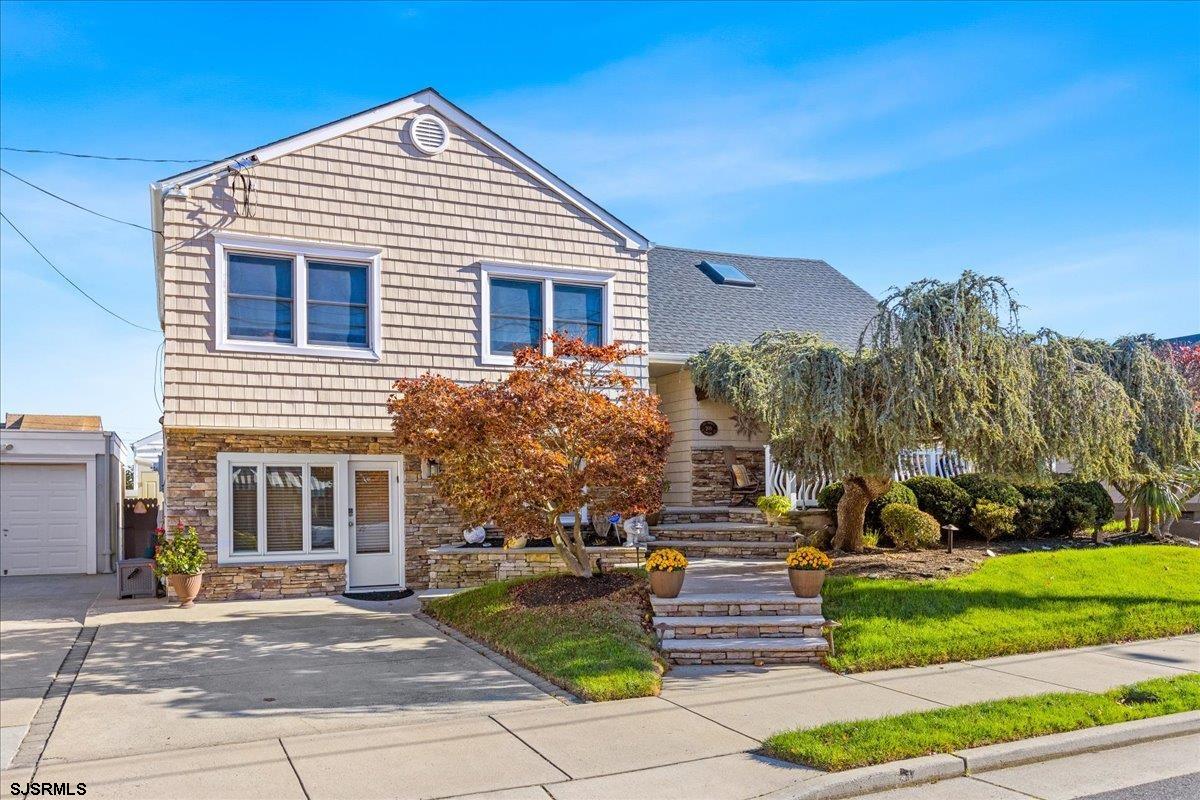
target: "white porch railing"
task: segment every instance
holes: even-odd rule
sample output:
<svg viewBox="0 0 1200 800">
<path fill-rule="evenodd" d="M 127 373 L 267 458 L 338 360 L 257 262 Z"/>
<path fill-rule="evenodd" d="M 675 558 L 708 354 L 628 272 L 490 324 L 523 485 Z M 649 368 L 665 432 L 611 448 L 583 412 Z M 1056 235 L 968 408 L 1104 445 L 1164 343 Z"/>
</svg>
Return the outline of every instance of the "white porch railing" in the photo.
<svg viewBox="0 0 1200 800">
<path fill-rule="evenodd" d="M 764 448 L 765 462 L 765 493 L 785 496 L 791 501 L 794 508 L 808 508 L 817 506 L 817 496 L 822 489 L 836 481 L 837 477 L 825 472 L 801 479 L 793 473 L 782 468 L 772 457 L 770 446 L 766 444 Z M 956 454 L 938 447 L 926 449 L 907 451 L 901 454 L 893 474 L 895 480 L 902 481 L 917 475 L 934 475 L 948 478 L 971 471 L 971 466 Z"/>
</svg>

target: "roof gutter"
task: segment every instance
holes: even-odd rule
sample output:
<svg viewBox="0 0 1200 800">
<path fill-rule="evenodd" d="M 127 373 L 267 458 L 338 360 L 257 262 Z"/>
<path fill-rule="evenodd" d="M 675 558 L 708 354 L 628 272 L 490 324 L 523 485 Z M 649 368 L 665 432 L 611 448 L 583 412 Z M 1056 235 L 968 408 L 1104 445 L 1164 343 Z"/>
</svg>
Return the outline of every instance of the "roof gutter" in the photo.
<svg viewBox="0 0 1200 800">
<path fill-rule="evenodd" d="M 652 364 L 657 363 L 661 364 L 684 365 L 695 355 L 691 353 L 679 353 L 657 352 L 652 351 L 648 355 L 648 361 Z"/>
</svg>

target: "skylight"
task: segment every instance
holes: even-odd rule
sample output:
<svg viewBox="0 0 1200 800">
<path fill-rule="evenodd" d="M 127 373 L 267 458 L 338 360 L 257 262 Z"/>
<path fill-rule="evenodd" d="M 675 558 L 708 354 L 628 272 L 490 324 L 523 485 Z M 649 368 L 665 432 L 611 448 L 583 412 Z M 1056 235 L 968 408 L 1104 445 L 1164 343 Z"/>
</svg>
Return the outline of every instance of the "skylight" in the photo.
<svg viewBox="0 0 1200 800">
<path fill-rule="evenodd" d="M 753 287 L 757 284 L 738 268 L 729 264 L 717 263 L 704 260 L 695 265 L 715 283 L 722 285 L 746 287 Z"/>
</svg>

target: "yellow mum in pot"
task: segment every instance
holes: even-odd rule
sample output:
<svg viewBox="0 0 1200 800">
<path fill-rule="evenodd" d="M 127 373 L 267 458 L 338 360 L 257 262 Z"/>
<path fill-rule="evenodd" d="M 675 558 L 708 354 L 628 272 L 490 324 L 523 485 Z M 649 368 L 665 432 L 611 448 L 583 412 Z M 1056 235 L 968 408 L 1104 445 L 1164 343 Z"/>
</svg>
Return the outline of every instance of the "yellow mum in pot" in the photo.
<svg viewBox="0 0 1200 800">
<path fill-rule="evenodd" d="M 652 551 L 646 559 L 645 566 L 649 574 L 651 592 L 656 596 L 662 598 L 672 598 L 678 596 L 683 584 L 686 568 L 688 564 L 686 557 L 678 550 L 669 548 Z"/>
<path fill-rule="evenodd" d="M 826 571 L 832 567 L 834 561 L 815 547 L 801 547 L 786 556 L 789 581 L 796 596 L 808 598 L 819 597 Z"/>
<path fill-rule="evenodd" d="M 791 569 L 808 570 L 829 570 L 833 564 L 833 560 L 816 548 L 809 546 L 798 548 L 798 549 L 787 554 L 786 559 L 787 566 Z"/>
</svg>

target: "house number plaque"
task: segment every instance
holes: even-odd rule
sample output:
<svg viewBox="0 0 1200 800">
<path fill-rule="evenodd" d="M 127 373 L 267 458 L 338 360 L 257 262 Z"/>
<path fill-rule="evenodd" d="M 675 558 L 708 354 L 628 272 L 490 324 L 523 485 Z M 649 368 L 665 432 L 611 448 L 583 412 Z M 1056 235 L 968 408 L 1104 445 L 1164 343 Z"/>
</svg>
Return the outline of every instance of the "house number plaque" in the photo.
<svg viewBox="0 0 1200 800">
<path fill-rule="evenodd" d="M 706 436 L 712 436 L 716 435 L 718 431 L 718 427 L 716 423 L 710 420 L 706 420 L 701 423 L 700 428 L 701 433 Z"/>
</svg>

